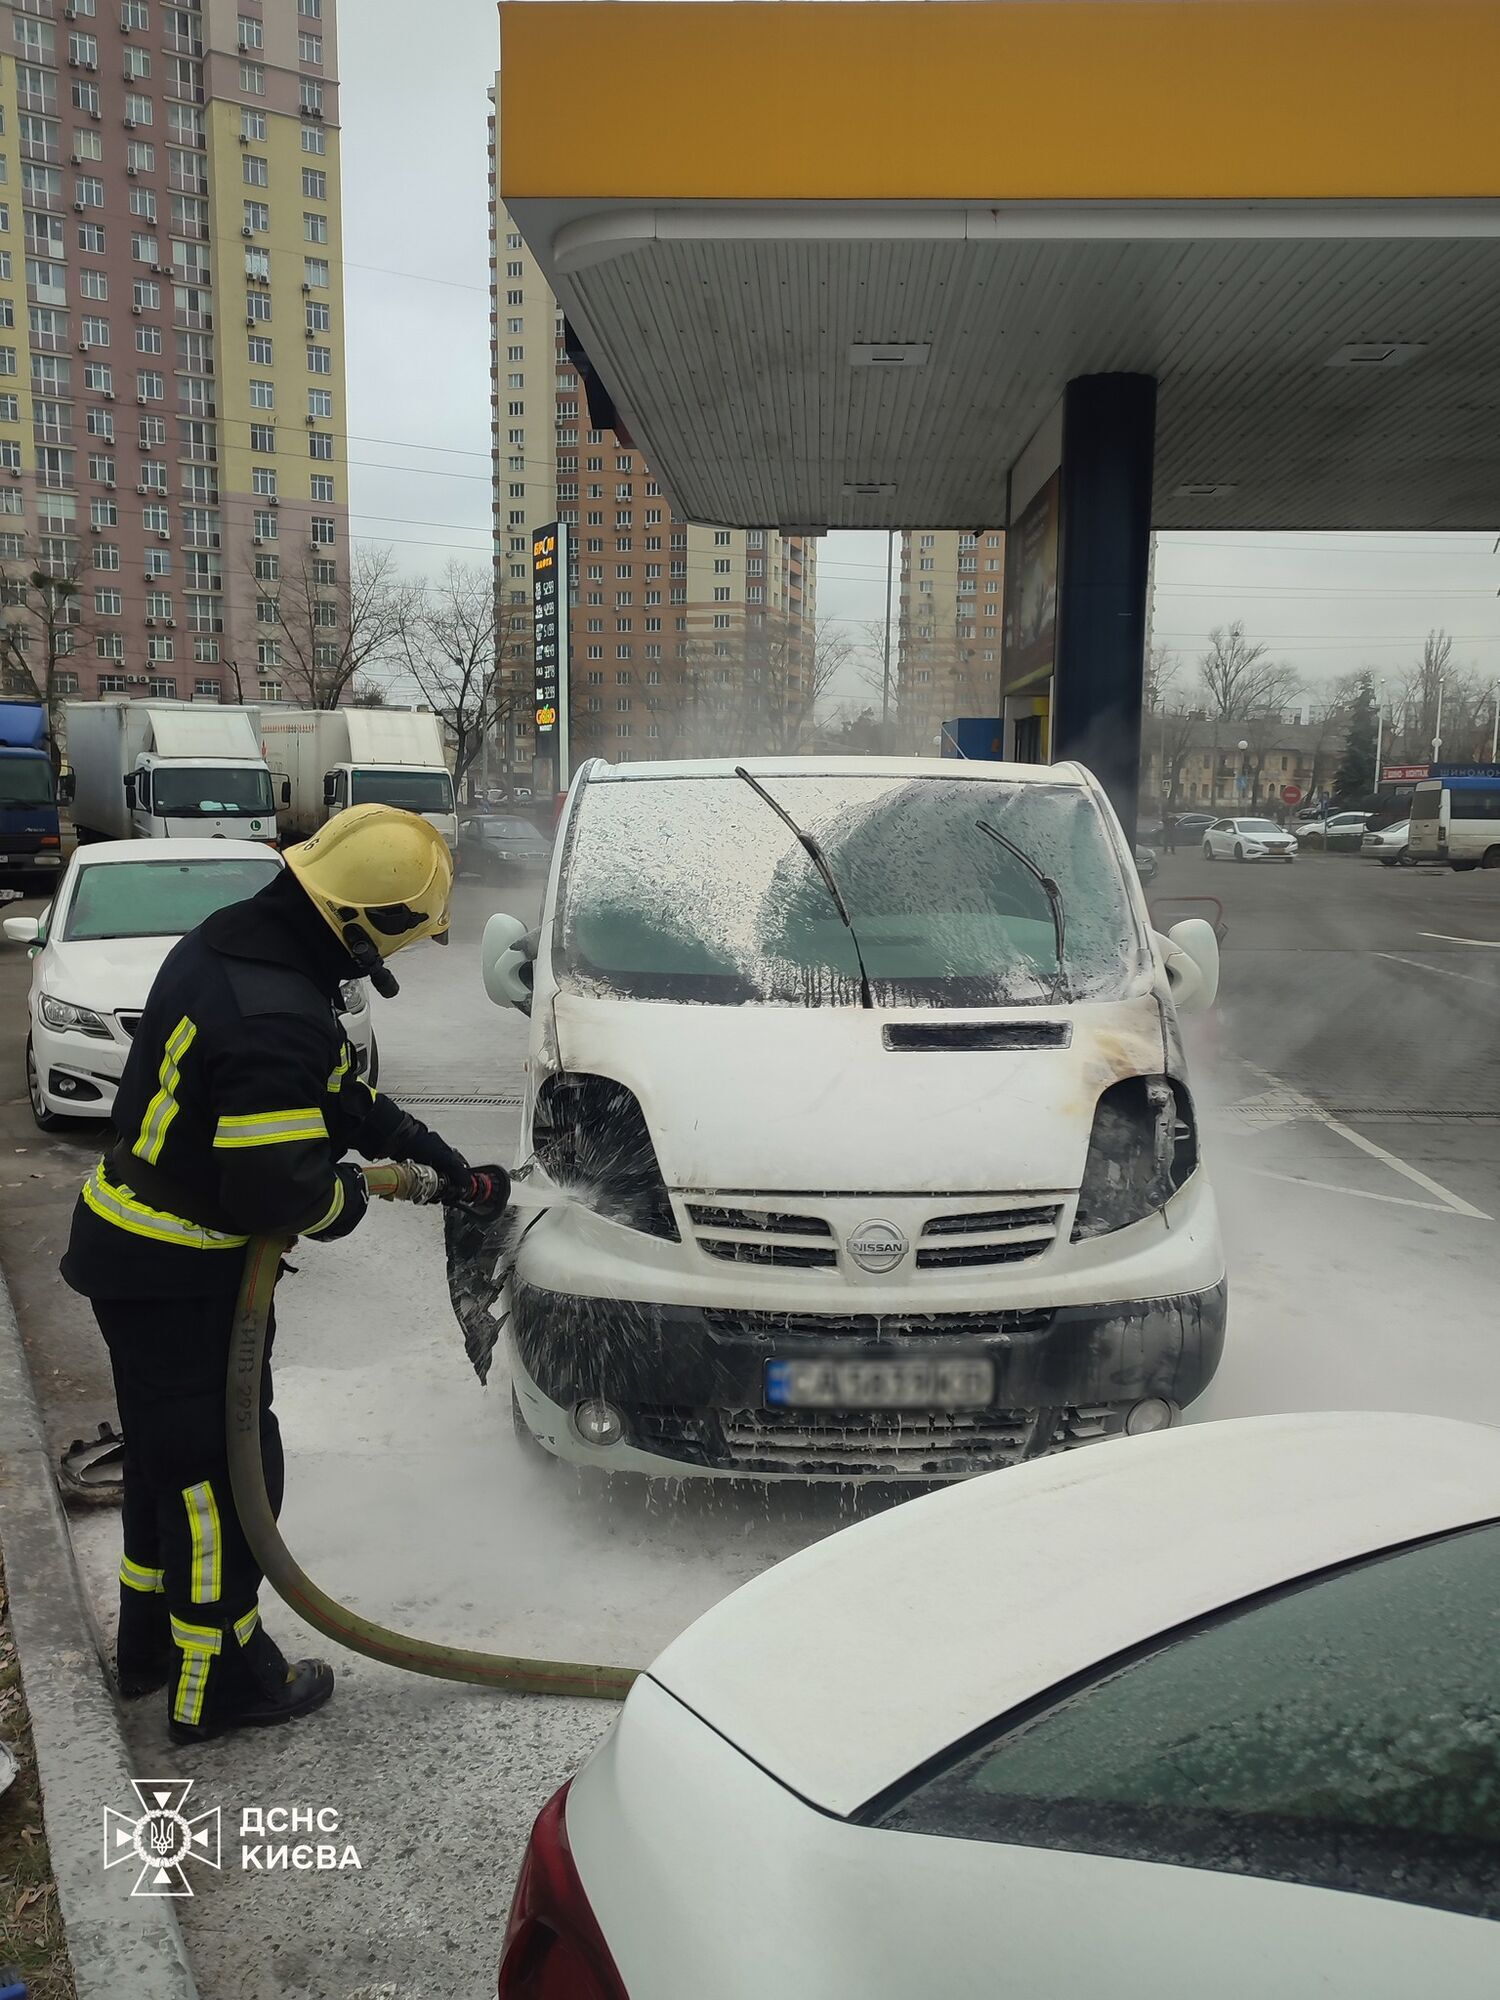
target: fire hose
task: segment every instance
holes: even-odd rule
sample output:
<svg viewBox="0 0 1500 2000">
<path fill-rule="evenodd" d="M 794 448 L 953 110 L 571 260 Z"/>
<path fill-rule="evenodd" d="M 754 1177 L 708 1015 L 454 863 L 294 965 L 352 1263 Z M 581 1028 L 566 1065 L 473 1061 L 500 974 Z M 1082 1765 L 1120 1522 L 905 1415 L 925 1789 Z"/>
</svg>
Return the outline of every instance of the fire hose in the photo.
<svg viewBox="0 0 1500 2000">
<path fill-rule="evenodd" d="M 338 1602 L 312 1582 L 285 1545 L 267 1491 L 260 1441 L 261 1384 L 270 1313 L 287 1238 L 259 1237 L 250 1241 L 235 1313 L 226 1394 L 228 1460 L 236 1511 L 251 1549 L 268 1582 L 292 1610 L 317 1631 L 353 1651 L 413 1673 L 512 1692 L 622 1700 L 636 1676 L 636 1669 L 481 1652 L 396 1632 Z M 443 1199 L 442 1184 L 432 1169 L 416 1165 L 388 1165 L 362 1168 L 368 1192 L 373 1198 L 429 1204 Z"/>
</svg>

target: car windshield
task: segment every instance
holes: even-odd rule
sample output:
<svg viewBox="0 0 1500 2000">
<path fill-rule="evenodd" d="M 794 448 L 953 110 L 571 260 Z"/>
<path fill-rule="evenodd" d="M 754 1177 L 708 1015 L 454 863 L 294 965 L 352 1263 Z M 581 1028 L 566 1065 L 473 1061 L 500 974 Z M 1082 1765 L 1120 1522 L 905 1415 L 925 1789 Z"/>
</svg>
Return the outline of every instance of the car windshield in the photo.
<svg viewBox="0 0 1500 2000">
<path fill-rule="evenodd" d="M 535 827 L 520 818 L 500 817 L 486 820 L 480 823 L 487 837 L 502 840 L 534 840 L 538 838 Z"/>
<path fill-rule="evenodd" d="M 1113 843 L 1090 794 L 1064 784 L 757 772 L 770 795 L 821 845 L 849 911 L 877 1005 L 979 1008 L 1054 1000 L 1058 973 L 1056 929 L 1047 896 L 1033 872 L 977 827 L 986 818 L 1058 885 L 1066 928 L 1065 967 L 1069 990 L 1078 998 L 1119 997 L 1150 964 Z M 597 783 L 586 788 L 574 821 L 556 936 L 558 978 L 572 990 L 648 999 L 803 1006 L 861 1004 L 859 955 L 829 891 L 791 830 L 746 783 L 726 776 Z"/>
<path fill-rule="evenodd" d="M 1282 830 L 1272 821 L 1265 819 L 1241 819 L 1235 823 L 1240 832 L 1255 834 L 1277 834 Z"/>
<path fill-rule="evenodd" d="M 251 843 L 227 843 L 232 848 L 244 845 L 248 851 L 227 853 L 226 858 L 81 864 L 62 934 L 67 942 L 182 935 L 219 909 L 255 894 L 276 876 L 282 864 L 275 856 Z"/>
<path fill-rule="evenodd" d="M 905 1831 L 1095 1853 L 1307 1883 L 1500 1917 L 1500 1527 L 1488 1526 L 1374 1559 L 1170 1635 L 1164 1643 L 1005 1729 L 889 1810 L 881 1824 Z"/>
<path fill-rule="evenodd" d="M 270 774 L 262 767 L 209 767 L 157 766 L 151 774 L 152 808 L 158 817 L 272 816 L 274 812 Z"/>
<path fill-rule="evenodd" d="M 11 806 L 43 806 L 53 803 L 54 791 L 51 768 L 45 758 L 7 757 L 0 755 L 0 808 Z"/>
<path fill-rule="evenodd" d="M 415 813 L 447 815 L 454 812 L 454 796 L 451 776 L 445 770 L 384 768 L 356 768 L 352 775 L 351 804 L 382 803 Z"/>
</svg>

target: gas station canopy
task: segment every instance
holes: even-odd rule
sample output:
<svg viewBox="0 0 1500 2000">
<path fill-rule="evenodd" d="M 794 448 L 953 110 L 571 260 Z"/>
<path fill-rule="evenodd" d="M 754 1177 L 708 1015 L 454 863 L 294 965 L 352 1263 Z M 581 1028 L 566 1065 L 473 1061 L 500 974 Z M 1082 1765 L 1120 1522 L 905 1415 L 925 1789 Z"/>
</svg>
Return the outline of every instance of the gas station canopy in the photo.
<svg viewBox="0 0 1500 2000">
<path fill-rule="evenodd" d="M 1003 524 L 1009 471 L 1077 376 L 1129 372 L 1158 380 L 1152 521 L 1159 528 L 1449 529 L 1493 526 L 1500 505 L 1500 149 L 1494 145 L 1493 84 L 1500 71 L 1500 7 L 1490 0 L 770 0 L 718 4 L 503 0 L 500 190 L 621 415 L 688 519 L 795 529 Z"/>
</svg>

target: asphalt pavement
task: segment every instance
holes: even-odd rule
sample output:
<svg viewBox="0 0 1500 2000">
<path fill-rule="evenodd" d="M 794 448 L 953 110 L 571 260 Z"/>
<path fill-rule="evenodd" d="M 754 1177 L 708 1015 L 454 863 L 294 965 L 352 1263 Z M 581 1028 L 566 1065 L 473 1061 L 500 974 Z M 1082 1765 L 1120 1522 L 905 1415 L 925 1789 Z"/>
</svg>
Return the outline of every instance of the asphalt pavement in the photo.
<svg viewBox="0 0 1500 2000">
<path fill-rule="evenodd" d="M 1193 1418 L 1318 1407 L 1427 1409 L 1500 1422 L 1500 1357 L 1491 1334 L 1500 1205 L 1500 1054 L 1493 1027 L 1500 990 L 1500 877 L 1386 870 L 1357 858 L 1302 856 L 1294 865 L 1206 865 L 1195 851 L 1166 858 L 1149 894 L 1164 926 L 1218 898 L 1228 923 L 1219 1009 L 1190 1027 L 1194 1076 L 1230 1254 L 1231 1322 L 1223 1370 Z M 448 1308 L 436 1217 L 382 1210 L 347 1242 L 304 1252 L 279 1306 L 278 1403 L 288 1444 L 287 1540 L 321 1584 L 388 1622 L 502 1650 L 642 1663 L 699 1611 L 780 1556 L 838 1526 L 856 1504 L 828 1491 L 608 1490 L 522 1452 L 511 1433 L 505 1382 L 478 1390 Z M 506 1903 L 529 1818 L 609 1723 L 609 1705 L 486 1695 L 339 1658 L 340 1696 L 314 1722 L 187 1751 L 170 1750 L 155 1702 L 130 1711 L 128 1734 L 140 1773 L 196 1778 L 199 1803 L 240 1811 L 299 1805 L 338 1812 L 361 1869 L 301 1874 L 241 1868 L 236 1843 L 180 1914 L 202 1990 L 221 2000 L 423 2000 L 490 1991 Z M 69 1210 L 99 1133 L 50 1140 L 32 1127 L 22 1081 L 25 952 L 0 947 L 0 1244 L 52 1441 L 59 1446 L 111 1412 L 108 1370 L 86 1309 L 55 1277 Z M 451 949 L 421 948 L 401 960 L 402 998 L 377 1005 L 383 1086 L 477 1158 L 510 1158 L 523 1079 L 524 1023 L 489 1006 L 478 981 L 478 934 L 491 907 L 529 908 L 498 890 L 463 887 Z M 107 1515 L 74 1517 L 75 1541 L 102 1620 L 111 1621 L 118 1523 Z M 306 1635 L 275 1605 L 267 1619 L 288 1644 Z"/>
</svg>

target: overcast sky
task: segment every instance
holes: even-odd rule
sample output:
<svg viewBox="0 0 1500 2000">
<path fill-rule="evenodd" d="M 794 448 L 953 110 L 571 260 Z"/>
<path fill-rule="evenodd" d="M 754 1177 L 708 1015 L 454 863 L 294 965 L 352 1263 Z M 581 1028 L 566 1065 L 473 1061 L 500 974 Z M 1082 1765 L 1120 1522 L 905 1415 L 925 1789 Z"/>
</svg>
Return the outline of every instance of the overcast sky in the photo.
<svg viewBox="0 0 1500 2000">
<path fill-rule="evenodd" d="M 436 570 L 453 557 L 487 565 L 490 551 L 486 98 L 498 54 L 493 0 L 441 0 L 442 34 L 418 55 L 409 0 L 346 0 L 340 11 L 351 475 L 355 535 L 391 544 L 405 567 Z M 1431 626 L 1453 633 L 1457 661 L 1500 678 L 1500 555 L 1492 554 L 1493 535 L 1200 535 L 1163 536 L 1156 565 L 1155 639 L 1192 662 L 1212 627 L 1237 618 L 1313 682 L 1366 666 L 1395 680 L 1411 664 Z M 855 631 L 884 615 L 885 535 L 831 534 L 820 549 L 819 610 Z"/>
</svg>

